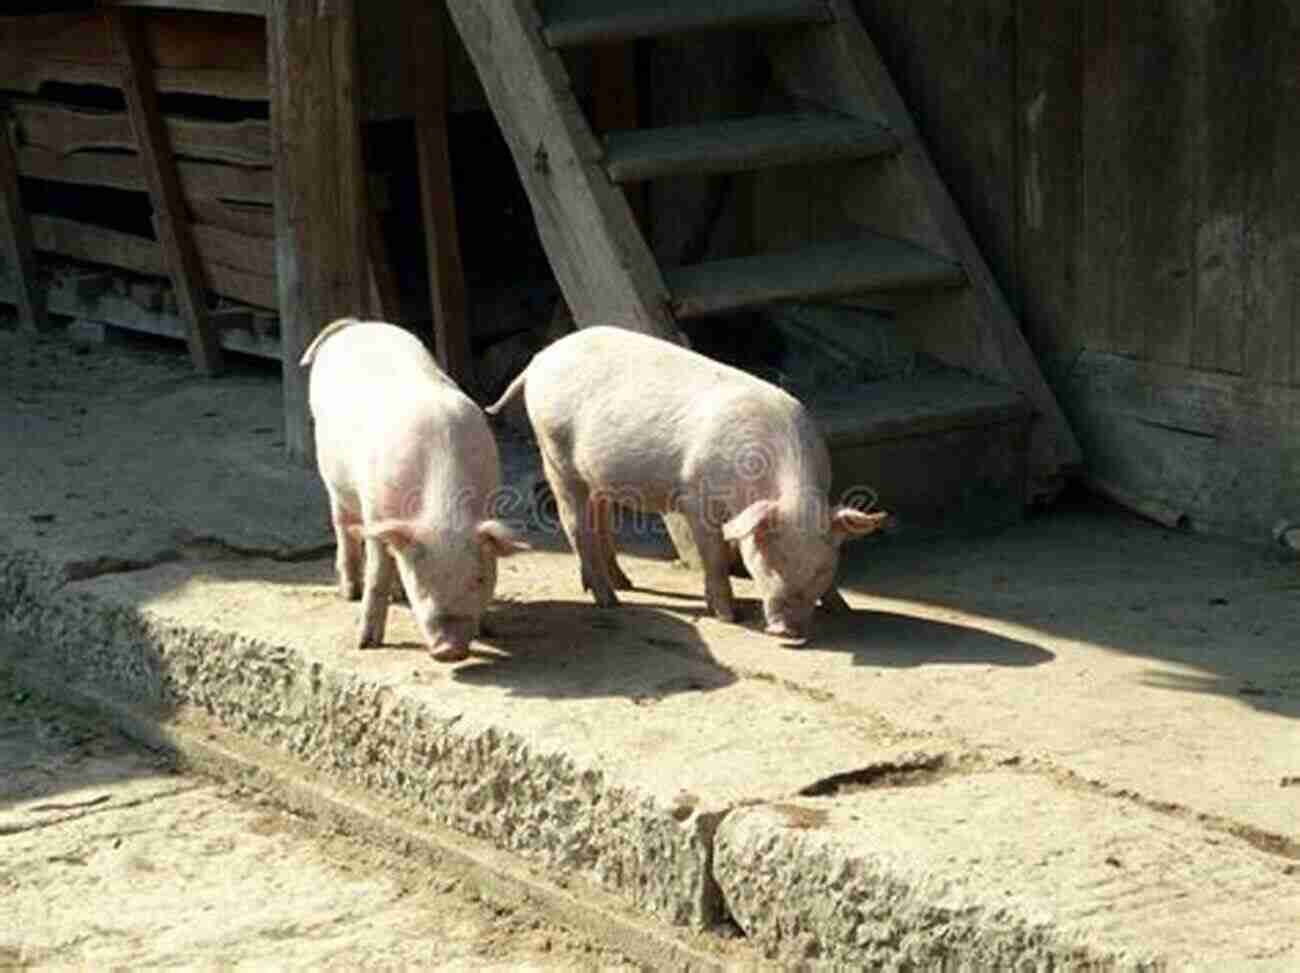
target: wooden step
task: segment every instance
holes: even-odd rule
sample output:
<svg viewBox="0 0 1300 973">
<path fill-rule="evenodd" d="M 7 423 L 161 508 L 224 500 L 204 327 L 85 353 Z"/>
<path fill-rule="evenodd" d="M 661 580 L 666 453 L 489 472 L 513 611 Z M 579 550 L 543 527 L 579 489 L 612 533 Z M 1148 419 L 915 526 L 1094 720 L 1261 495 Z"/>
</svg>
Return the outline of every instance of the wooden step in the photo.
<svg viewBox="0 0 1300 973">
<path fill-rule="evenodd" d="M 830 447 L 834 448 L 1028 419 L 1033 410 L 1025 398 L 1014 390 L 958 373 L 946 372 L 822 389 L 800 396 L 816 419 Z"/>
<path fill-rule="evenodd" d="M 787 300 L 836 297 L 881 291 L 949 288 L 965 284 L 965 276 L 960 266 L 910 243 L 872 235 L 848 241 L 814 245 L 794 251 L 715 261 L 665 271 L 674 313 L 683 319 Z"/>
<path fill-rule="evenodd" d="M 831 495 L 835 500 L 889 511 L 905 529 L 976 527 L 982 529 L 1016 522 L 1022 516 L 1027 468 L 1029 427 L 1035 410 L 1017 391 L 945 369 L 936 373 L 850 386 L 838 385 L 800 396 L 824 432 L 834 468 Z"/>
<path fill-rule="evenodd" d="M 628 183 L 667 176 L 749 171 L 782 166 L 860 159 L 895 152 L 899 141 L 885 125 L 839 114 L 806 112 L 731 119 L 705 124 L 609 132 L 605 137 L 605 165 L 613 182 Z"/>
<path fill-rule="evenodd" d="M 543 4 L 544 38 L 551 47 L 569 47 L 716 29 L 739 28 L 764 28 L 830 21 L 832 17 L 824 0 L 623 0 L 549 0 Z"/>
</svg>

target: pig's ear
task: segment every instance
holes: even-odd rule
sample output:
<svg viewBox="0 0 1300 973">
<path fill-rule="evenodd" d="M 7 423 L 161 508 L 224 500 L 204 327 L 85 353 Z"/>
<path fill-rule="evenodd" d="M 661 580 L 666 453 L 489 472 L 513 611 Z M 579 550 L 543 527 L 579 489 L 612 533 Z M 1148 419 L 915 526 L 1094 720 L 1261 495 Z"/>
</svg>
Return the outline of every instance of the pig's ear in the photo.
<svg viewBox="0 0 1300 973">
<path fill-rule="evenodd" d="M 497 520 L 486 520 L 479 524 L 476 530 L 477 536 L 484 545 L 489 547 L 496 556 L 501 557 L 509 556 L 524 551 L 531 550 L 530 546 L 519 538 L 507 525 Z"/>
<path fill-rule="evenodd" d="M 833 540 L 838 543 L 848 539 L 865 536 L 883 528 L 888 521 L 890 515 L 886 512 L 867 513 L 850 507 L 840 507 L 831 516 L 831 531 Z"/>
<path fill-rule="evenodd" d="M 415 543 L 415 534 L 413 526 L 405 521 L 391 520 L 386 520 L 367 525 L 364 529 L 364 535 L 368 538 L 381 541 L 395 550 L 404 550 Z"/>
<path fill-rule="evenodd" d="M 756 541 L 761 540 L 763 535 L 774 526 L 778 505 L 776 501 L 769 499 L 756 501 L 723 525 L 722 532 L 724 540 L 731 542 L 737 541 L 753 533 Z"/>
</svg>

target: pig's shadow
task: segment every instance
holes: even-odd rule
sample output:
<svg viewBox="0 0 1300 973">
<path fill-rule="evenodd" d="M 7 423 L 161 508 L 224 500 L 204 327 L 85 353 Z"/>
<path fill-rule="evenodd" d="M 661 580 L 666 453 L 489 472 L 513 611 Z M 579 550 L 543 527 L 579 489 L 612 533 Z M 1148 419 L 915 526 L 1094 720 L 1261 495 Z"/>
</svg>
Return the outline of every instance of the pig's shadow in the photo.
<svg viewBox="0 0 1300 973">
<path fill-rule="evenodd" d="M 963 664 L 1008 667 L 1029 667 L 1053 661 L 1056 655 L 1039 646 L 994 634 L 975 628 L 893 613 L 855 609 L 844 613 L 818 612 L 808 649 L 852 654 L 855 665 L 889 668 L 908 668 L 934 664 Z"/>
<path fill-rule="evenodd" d="M 736 675 L 716 662 L 691 622 L 650 607 L 626 603 L 615 609 L 602 609 L 588 602 L 546 600 L 500 603 L 489 613 L 490 634 L 477 639 L 472 659 L 454 669 L 450 677 L 465 684 L 502 687 L 513 695 L 555 698 L 593 698 L 624 697 L 635 701 L 652 700 L 682 692 L 717 690 L 736 681 Z"/>
</svg>

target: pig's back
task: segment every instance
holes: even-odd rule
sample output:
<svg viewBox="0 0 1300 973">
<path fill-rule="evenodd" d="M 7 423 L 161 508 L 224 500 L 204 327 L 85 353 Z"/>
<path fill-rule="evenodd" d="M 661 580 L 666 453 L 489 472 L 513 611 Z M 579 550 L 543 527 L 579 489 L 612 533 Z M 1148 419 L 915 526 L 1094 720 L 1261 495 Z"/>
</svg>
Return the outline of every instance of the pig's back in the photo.
<svg viewBox="0 0 1300 973">
<path fill-rule="evenodd" d="M 557 448 L 572 456 L 575 465 L 586 480 L 613 488 L 633 484 L 656 491 L 676 489 L 703 465 L 716 461 L 719 444 L 750 440 L 788 445 L 806 423 L 802 406 L 788 394 L 756 377 L 669 342 L 617 328 L 592 327 L 563 338 L 538 354 L 528 368 L 525 395 L 532 424 Z"/>
<path fill-rule="evenodd" d="M 499 468 L 495 442 L 480 409 L 440 370 L 418 339 L 396 326 L 367 321 L 343 329 L 322 344 L 312 365 L 309 399 L 315 421 L 321 474 L 357 505 L 373 516 L 394 516 L 395 490 L 408 507 L 412 496 L 471 485 L 475 494 L 496 488 Z"/>
</svg>

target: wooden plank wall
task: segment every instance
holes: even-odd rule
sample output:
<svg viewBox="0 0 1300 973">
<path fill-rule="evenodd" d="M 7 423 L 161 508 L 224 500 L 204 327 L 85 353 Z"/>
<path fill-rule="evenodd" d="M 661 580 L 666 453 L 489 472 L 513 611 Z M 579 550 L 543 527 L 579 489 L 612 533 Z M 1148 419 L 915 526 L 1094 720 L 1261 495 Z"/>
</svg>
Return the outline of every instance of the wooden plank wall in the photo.
<svg viewBox="0 0 1300 973">
<path fill-rule="evenodd" d="M 267 99 L 265 26 L 261 17 L 151 12 L 138 17 L 158 90 L 165 95 L 201 95 L 247 106 L 246 116 L 230 120 L 174 114 L 164 116 L 168 140 L 179 159 L 176 168 L 197 251 L 210 288 L 219 295 L 269 311 L 277 308 L 269 124 L 256 107 Z M 65 92 L 121 92 L 125 54 L 115 42 L 106 14 L 92 12 L 0 18 L 0 89 L 6 90 L 19 174 L 29 179 L 145 194 L 150 188 L 123 97 L 102 95 L 120 108 L 87 107 Z M 169 268 L 157 239 L 96 223 L 94 211 L 69 215 L 33 214 L 31 221 L 37 251 L 150 276 L 164 276 Z"/>
<path fill-rule="evenodd" d="M 1276 518 L 1300 518 L 1300 14 L 1300 0 L 1232 0 L 1212 4 L 1157 0 L 969 0 L 963 3 L 875 0 L 858 4 L 927 142 L 1084 440 L 1094 477 L 1186 511 L 1193 526 L 1260 538 Z"/>
<path fill-rule="evenodd" d="M 178 157 L 177 170 L 210 288 L 219 296 L 269 311 L 277 310 L 271 153 L 266 26 L 261 16 L 151 10 L 141 15 L 158 91 L 162 96 L 168 139 Z M 78 93 L 116 91 L 121 83 L 121 61 L 103 12 L 80 12 L 0 18 L 0 99 L 6 100 L 19 174 L 27 180 L 144 194 L 148 188 L 125 106 L 113 111 L 76 103 Z M 405 0 L 373 0 L 359 19 L 357 43 L 363 51 L 360 95 L 367 121 L 409 117 L 417 107 L 420 88 L 410 82 L 413 67 L 425 68 L 426 52 L 412 48 Z M 153 238 L 95 223 L 88 212 L 33 215 L 36 248 L 46 254 L 152 276 L 166 275 L 162 252 Z M 449 37 L 446 103 L 452 112 L 487 110 L 485 96 L 462 44 L 454 34 Z M 590 90 L 590 56 L 583 52 L 565 59 L 577 90 Z M 246 117 L 197 116 L 220 104 L 247 107 Z M 179 111 L 167 114 L 169 96 L 202 96 Z M 0 284 L 10 270 L 0 264 Z"/>
</svg>

